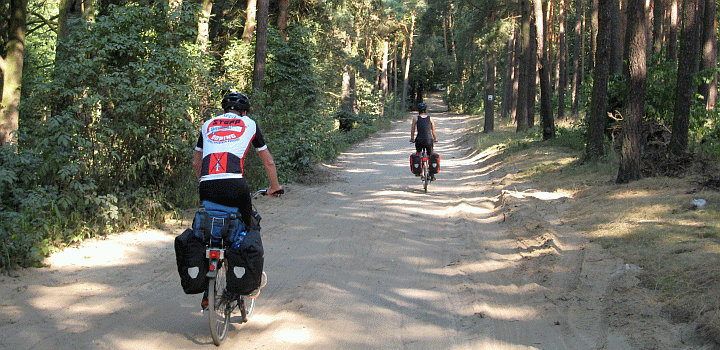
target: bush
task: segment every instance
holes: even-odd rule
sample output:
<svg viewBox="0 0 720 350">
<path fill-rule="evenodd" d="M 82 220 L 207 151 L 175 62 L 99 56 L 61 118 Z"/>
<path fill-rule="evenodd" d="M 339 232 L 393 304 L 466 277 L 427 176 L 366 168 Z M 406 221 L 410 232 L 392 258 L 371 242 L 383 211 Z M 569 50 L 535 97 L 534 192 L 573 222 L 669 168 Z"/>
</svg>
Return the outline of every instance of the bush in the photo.
<svg viewBox="0 0 720 350">
<path fill-rule="evenodd" d="M 98 16 L 95 22 L 77 22 L 83 29 L 74 31 L 65 44 L 71 54 L 56 67 L 54 81 L 31 81 L 27 89 L 30 93 L 22 99 L 18 149 L 3 149 L 0 158 L 1 187 L 0 206 L 0 268 L 35 265 L 52 250 L 88 237 L 161 221 L 166 210 L 174 208 L 166 199 L 188 197 L 174 194 L 183 179 L 192 178 L 190 157 L 196 134 L 196 126 L 191 116 L 197 114 L 199 103 L 195 97 L 205 95 L 196 82 L 204 76 L 201 59 L 186 39 L 194 39 L 193 33 L 181 29 L 196 27 L 194 7 L 186 7 L 173 14 L 164 6 L 151 7 L 132 6 L 112 9 L 107 16 Z M 168 18 L 178 18 L 178 27 L 170 28 Z"/>
</svg>

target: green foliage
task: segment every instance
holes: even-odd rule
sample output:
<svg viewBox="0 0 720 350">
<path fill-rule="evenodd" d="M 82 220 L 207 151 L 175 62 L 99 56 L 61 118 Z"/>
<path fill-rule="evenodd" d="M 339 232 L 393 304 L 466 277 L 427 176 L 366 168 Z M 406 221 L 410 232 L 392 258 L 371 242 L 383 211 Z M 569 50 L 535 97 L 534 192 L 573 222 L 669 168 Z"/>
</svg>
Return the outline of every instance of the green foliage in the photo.
<svg viewBox="0 0 720 350">
<path fill-rule="evenodd" d="M 675 66 L 670 62 L 666 62 L 658 57 L 653 59 L 653 64 L 649 65 L 648 69 L 646 87 L 645 112 L 645 121 L 654 122 L 669 126 L 672 125 L 672 121 L 674 114 L 674 107 L 677 76 Z"/>
<path fill-rule="evenodd" d="M 422 7 L 399 1 L 386 10 L 371 2 L 351 3 L 342 8 L 322 2 L 296 10 L 303 14 L 285 31 L 286 41 L 274 29 L 269 32 L 265 87 L 263 94 L 251 91 L 254 45 L 227 39 L 242 31 L 242 16 L 218 16 L 220 30 L 211 54 L 201 53 L 195 44 L 198 9 L 194 4 L 171 10 L 165 2 L 146 6 L 136 3 L 107 7 L 90 22 L 79 20 L 70 23 L 70 34 L 55 49 L 56 35 L 48 28 L 36 27 L 28 38 L 18 149 L 2 149 L 0 159 L 0 269 L 37 264 L 49 252 L 89 237 L 160 222 L 168 212 L 197 205 L 197 183 L 192 172 L 191 159 L 202 120 L 217 114 L 222 92 L 232 89 L 251 95 L 252 115 L 258 122 L 277 164 L 281 181 L 291 181 L 298 175 L 310 172 L 316 162 L 331 158 L 378 129 L 390 118 L 406 117 L 394 95 L 383 100 L 375 87 L 374 48 L 359 41 L 351 53 L 346 50 L 347 33 L 374 39 L 379 32 L 400 43 L 403 26 L 409 24 L 408 8 L 420 12 Z M 340 102 L 341 69 L 347 61 L 357 73 L 355 91 L 357 113 L 351 113 L 353 128 L 341 132 L 335 118 Z M 245 168 L 252 187 L 266 186 L 264 170 L 256 155 L 249 154 Z M 56 9 L 43 7 L 32 12 L 49 19 L 57 14 Z M 424 62 L 425 67 L 449 66 L 449 57 L 444 61 Z M 361 33 L 353 32 L 357 25 L 363 28 Z"/>
<path fill-rule="evenodd" d="M 475 80 L 471 80 L 464 83 L 458 84 L 450 84 L 445 92 L 444 99 L 450 109 L 459 112 L 471 114 L 482 114 L 484 106 L 484 86 L 482 86 L 481 81 Z"/>
<path fill-rule="evenodd" d="M 697 142 L 697 146 L 699 153 L 703 156 L 711 159 L 720 160 L 720 113 L 716 110 L 706 112 L 705 118 L 699 118 L 697 127 L 693 128 L 694 131 L 691 135 L 693 140 Z"/>
<path fill-rule="evenodd" d="M 548 141 L 552 144 L 579 151 L 584 151 L 587 137 L 587 129 L 579 124 L 568 127 L 556 127 L 556 137 Z"/>
<path fill-rule="evenodd" d="M 187 40 L 195 34 L 182 28 L 193 28 L 195 8 L 187 7 L 176 13 L 161 6 L 153 8 L 131 6 L 112 9 L 109 16 L 96 18 L 95 23 L 81 22 L 81 29 L 73 31 L 64 44 L 71 54 L 54 68 L 54 80 L 26 80 L 28 95 L 22 100 L 19 136 L 20 146 L 15 153 L 3 150 L 0 171 L 3 175 L 0 223 L 0 233 L 5 239 L 0 240 L 0 267 L 32 264 L 57 247 L 94 235 L 159 221 L 167 209 L 166 198 L 182 198 L 172 193 L 191 175 L 190 154 L 197 130 L 191 116 L 198 114 L 198 96 L 202 95 L 203 64 Z"/>
</svg>

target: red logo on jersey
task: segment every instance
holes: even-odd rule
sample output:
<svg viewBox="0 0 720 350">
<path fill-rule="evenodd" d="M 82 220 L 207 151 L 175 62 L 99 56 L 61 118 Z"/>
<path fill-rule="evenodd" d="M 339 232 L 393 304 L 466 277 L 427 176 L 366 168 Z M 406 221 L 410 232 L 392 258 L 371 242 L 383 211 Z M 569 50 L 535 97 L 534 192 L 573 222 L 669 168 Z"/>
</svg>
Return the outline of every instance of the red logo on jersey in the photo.
<svg viewBox="0 0 720 350">
<path fill-rule="evenodd" d="M 208 139 L 212 142 L 223 142 L 232 141 L 240 138 L 246 130 L 246 126 L 242 119 L 216 119 L 208 125 L 207 134 Z"/>
<path fill-rule="evenodd" d="M 211 154 L 211 158 L 209 164 L 208 170 L 208 174 L 212 174 L 227 173 L 227 161 L 228 155 L 227 151 L 222 153 L 217 153 Z"/>
</svg>

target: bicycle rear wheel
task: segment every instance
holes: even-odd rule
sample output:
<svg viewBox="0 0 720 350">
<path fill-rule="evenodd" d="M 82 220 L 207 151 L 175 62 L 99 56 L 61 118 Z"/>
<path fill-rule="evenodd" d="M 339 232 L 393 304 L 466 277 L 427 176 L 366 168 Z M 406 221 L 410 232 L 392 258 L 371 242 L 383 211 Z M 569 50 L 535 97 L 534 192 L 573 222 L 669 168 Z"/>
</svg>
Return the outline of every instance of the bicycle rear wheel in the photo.
<svg viewBox="0 0 720 350">
<path fill-rule="evenodd" d="M 423 176 L 424 188 L 424 192 L 427 193 L 427 189 L 429 182 L 429 176 L 427 164 L 425 161 L 423 164 Z"/>
<path fill-rule="evenodd" d="M 218 347 L 226 337 L 229 328 L 230 314 L 230 310 L 229 305 L 230 301 L 226 292 L 226 264 L 222 263 L 219 265 L 216 278 L 209 278 L 208 285 L 208 317 L 211 334 L 214 344 Z"/>
</svg>

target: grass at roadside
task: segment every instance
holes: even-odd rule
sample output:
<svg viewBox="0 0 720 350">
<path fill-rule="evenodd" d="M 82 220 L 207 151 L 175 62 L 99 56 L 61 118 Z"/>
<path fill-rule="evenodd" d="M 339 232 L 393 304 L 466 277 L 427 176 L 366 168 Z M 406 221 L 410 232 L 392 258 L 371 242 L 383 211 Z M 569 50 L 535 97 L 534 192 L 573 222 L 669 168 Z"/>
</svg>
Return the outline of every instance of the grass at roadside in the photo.
<svg viewBox="0 0 720 350">
<path fill-rule="evenodd" d="M 700 331 L 720 344 L 720 191 L 702 185 L 709 174 L 717 176 L 718 162 L 711 163 L 712 169 L 698 165 L 692 167 L 681 178 L 653 177 L 622 185 L 615 184 L 618 166 L 617 156 L 611 154 L 597 164 L 582 164 L 581 159 L 584 147 L 579 132 L 568 128 L 558 133 L 558 140 L 542 142 L 536 130 L 525 133 L 516 133 L 514 126 L 500 126 L 491 134 L 472 133 L 470 138 L 480 152 L 494 146 L 502 149 L 503 163 L 519 170 L 513 177 L 519 182 L 530 182 L 538 189 L 570 195 L 573 199 L 564 214 L 564 221 L 589 239 L 600 244 L 611 253 L 627 262 L 642 267 L 644 272 L 641 276 L 642 286 L 657 291 L 658 301 L 664 305 L 665 314 L 671 321 L 696 323 Z M 691 203 L 697 199 L 703 199 L 706 203 L 701 209 Z"/>
</svg>

